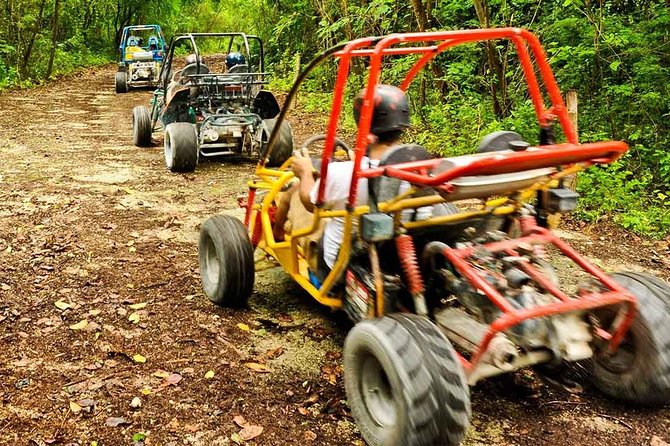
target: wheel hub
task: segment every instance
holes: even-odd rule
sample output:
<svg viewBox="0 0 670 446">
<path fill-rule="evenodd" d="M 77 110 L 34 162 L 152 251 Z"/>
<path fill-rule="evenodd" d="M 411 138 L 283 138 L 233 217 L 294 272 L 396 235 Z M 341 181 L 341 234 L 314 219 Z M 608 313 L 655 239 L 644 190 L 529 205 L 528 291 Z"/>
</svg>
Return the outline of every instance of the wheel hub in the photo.
<svg viewBox="0 0 670 446">
<path fill-rule="evenodd" d="M 364 358 L 362 363 L 361 384 L 362 395 L 365 406 L 372 420 L 380 426 L 386 428 L 391 428 L 395 426 L 397 418 L 395 403 L 393 396 L 393 390 L 390 384 L 387 375 L 379 362 L 373 355 L 369 355 Z"/>
<path fill-rule="evenodd" d="M 217 283 L 220 271 L 218 254 L 217 254 L 215 246 L 210 238 L 207 245 L 205 260 L 205 269 L 207 278 L 210 283 Z"/>
</svg>

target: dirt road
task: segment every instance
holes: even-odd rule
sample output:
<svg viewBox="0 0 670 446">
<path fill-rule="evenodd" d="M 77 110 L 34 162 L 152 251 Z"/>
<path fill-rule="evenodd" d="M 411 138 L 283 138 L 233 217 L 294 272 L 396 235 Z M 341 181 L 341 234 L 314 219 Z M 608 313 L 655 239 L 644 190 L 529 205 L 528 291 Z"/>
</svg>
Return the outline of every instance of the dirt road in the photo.
<svg viewBox="0 0 670 446">
<path fill-rule="evenodd" d="M 204 163 L 189 175 L 172 175 L 164 167 L 161 138 L 149 149 L 137 149 L 131 143 L 130 114 L 133 105 L 148 103 L 149 91 L 113 94 L 113 66 L 28 91 L 0 95 L 0 445 L 37 445 L 66 444 L 131 445 L 135 434 L 146 434 L 145 445 L 233 445 L 263 431 L 245 444 L 272 445 L 312 444 L 323 445 L 363 444 L 348 413 L 342 384 L 340 347 L 348 324 L 314 304 L 278 270 L 260 271 L 249 311 L 226 311 L 210 304 L 200 290 L 196 245 L 198 225 L 211 214 L 226 212 L 239 215 L 235 198 L 245 191 L 245 181 L 254 168 L 251 164 Z M 573 394 L 547 387 L 529 371 L 481 383 L 473 391 L 473 425 L 465 445 L 648 445 L 654 435 L 670 442 L 670 408 L 643 410 L 607 400 L 589 387 Z M 577 247 L 595 256 L 605 268 L 654 269 L 667 279 L 669 271 L 653 258 L 667 248 L 619 232 L 620 243 L 566 231 Z"/>
</svg>

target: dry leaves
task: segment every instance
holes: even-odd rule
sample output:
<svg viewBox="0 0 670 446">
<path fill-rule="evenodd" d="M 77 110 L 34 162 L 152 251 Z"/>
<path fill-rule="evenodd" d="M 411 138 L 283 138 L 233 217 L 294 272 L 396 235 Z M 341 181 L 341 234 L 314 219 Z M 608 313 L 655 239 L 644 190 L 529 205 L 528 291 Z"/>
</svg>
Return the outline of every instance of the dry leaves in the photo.
<svg viewBox="0 0 670 446">
<path fill-rule="evenodd" d="M 70 329 L 73 330 L 81 330 L 85 329 L 88 325 L 88 321 L 84 319 L 77 323 L 69 326 Z"/>
<path fill-rule="evenodd" d="M 64 311 L 70 308 L 72 308 L 72 305 L 66 302 L 60 300 L 53 303 L 59 309 L 62 311 Z"/>
<path fill-rule="evenodd" d="M 650 440 L 649 446 L 669 446 L 669 444 L 657 435 L 653 435 Z"/>
<path fill-rule="evenodd" d="M 117 427 L 122 425 L 126 425 L 130 424 L 125 418 L 119 417 L 109 417 L 108 419 L 107 417 L 105 424 L 110 427 Z"/>
<path fill-rule="evenodd" d="M 250 331 L 250 327 L 246 324 L 242 323 L 238 323 L 237 326 L 240 329 L 244 331 Z"/>
<path fill-rule="evenodd" d="M 245 366 L 254 371 L 260 373 L 269 373 L 272 371 L 267 365 L 259 363 L 253 362 L 244 363 Z"/>
<path fill-rule="evenodd" d="M 211 379 L 215 376 L 215 372 L 211 370 L 210 370 L 206 372 L 204 376 L 206 380 L 207 379 Z"/>
<path fill-rule="evenodd" d="M 132 360 L 136 363 L 146 363 L 147 360 L 146 357 L 145 357 L 140 354 L 135 354 L 134 356 L 133 354 Z"/>
<path fill-rule="evenodd" d="M 138 303 L 130 305 L 129 306 L 130 309 L 135 310 L 140 310 L 146 308 L 147 304 L 148 306 L 147 302 L 141 302 L 143 303 Z"/>
<path fill-rule="evenodd" d="M 237 435 L 240 440 L 244 441 L 248 441 L 257 437 L 261 435 L 263 431 L 263 427 L 261 426 L 251 424 L 246 421 L 243 416 L 239 415 L 234 417 L 233 422 L 238 425 L 242 429 Z M 231 435 L 231 439 L 235 440 Z"/>
<path fill-rule="evenodd" d="M 266 353 L 266 357 L 271 360 L 276 358 L 280 356 L 284 353 L 284 350 L 282 346 L 281 346 L 274 349 L 268 349 Z"/>
</svg>

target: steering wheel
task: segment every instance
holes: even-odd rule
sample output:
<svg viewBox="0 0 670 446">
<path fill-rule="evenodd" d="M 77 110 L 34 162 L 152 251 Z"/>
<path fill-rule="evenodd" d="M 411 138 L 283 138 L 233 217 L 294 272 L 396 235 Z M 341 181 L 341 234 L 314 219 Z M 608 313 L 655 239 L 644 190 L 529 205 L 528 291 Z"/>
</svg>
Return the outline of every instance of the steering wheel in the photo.
<svg viewBox="0 0 670 446">
<path fill-rule="evenodd" d="M 319 141 L 324 141 L 328 135 L 322 134 L 318 135 L 315 135 L 307 139 L 298 150 L 303 153 L 308 151 L 308 147 Z M 346 152 L 348 160 L 354 160 L 355 154 L 347 144 L 339 138 L 335 137 L 334 143 L 334 148 L 340 147 Z M 333 152 L 333 156 L 336 154 Z"/>
</svg>

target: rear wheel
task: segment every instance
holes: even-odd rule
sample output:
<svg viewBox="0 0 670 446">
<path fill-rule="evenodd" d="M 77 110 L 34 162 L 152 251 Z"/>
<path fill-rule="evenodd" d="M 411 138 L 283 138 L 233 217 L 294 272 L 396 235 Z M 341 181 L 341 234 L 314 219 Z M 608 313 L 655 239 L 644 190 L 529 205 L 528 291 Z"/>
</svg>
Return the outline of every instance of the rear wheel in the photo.
<svg viewBox="0 0 670 446">
<path fill-rule="evenodd" d="M 269 156 L 267 167 L 279 167 L 292 156 L 293 150 L 293 136 L 291 127 L 289 123 L 283 120 L 279 129 L 279 133 L 272 151 Z M 276 119 L 264 119 L 263 123 L 265 127 L 263 131 L 262 152 L 263 157 L 267 157 L 268 146 L 267 144 L 276 124 Z"/>
<path fill-rule="evenodd" d="M 641 273 L 626 272 L 612 274 L 613 278 L 636 297 L 638 301 L 638 313 L 627 335 L 615 354 L 609 355 L 605 353 L 597 354 L 591 362 L 593 383 L 602 391 L 610 396 L 643 405 L 665 404 L 670 402 L 670 286 L 657 278 Z M 604 308 L 594 313 L 603 328 L 608 328 L 615 319 L 617 313 L 615 308 Z"/>
<path fill-rule="evenodd" d="M 128 91 L 127 74 L 128 73 L 124 72 L 120 71 L 121 72 L 116 72 L 115 77 L 115 89 L 116 93 L 125 93 Z"/>
<path fill-rule="evenodd" d="M 253 289 L 255 273 L 254 265 L 253 248 L 248 236 L 246 228 L 239 220 L 231 216 L 223 215 L 218 215 L 210 218 L 202 225 L 199 242 L 199 260 L 201 277 L 203 289 L 210 300 L 218 305 L 226 307 L 245 307 Z"/>
<path fill-rule="evenodd" d="M 183 123 L 180 122 L 168 124 L 165 129 L 164 144 L 164 154 L 166 165 L 171 172 L 192 172 L 196 167 L 198 160 L 198 143 L 195 125 L 188 123 Z"/>
<path fill-rule="evenodd" d="M 151 118 L 149 110 L 143 106 L 136 106 L 133 110 L 132 116 L 133 138 L 134 144 L 139 147 L 149 147 L 151 144 L 151 136 L 152 132 L 151 123 Z"/>
<path fill-rule="evenodd" d="M 427 319 L 414 315 L 395 314 L 381 319 L 363 321 L 356 325 L 347 336 L 344 347 L 344 373 L 346 393 L 351 410 L 364 439 L 370 446 L 385 445 L 411 446 L 418 445 L 458 445 L 469 425 L 470 409 L 469 390 L 462 368 L 450 343 L 438 328 Z"/>
</svg>

